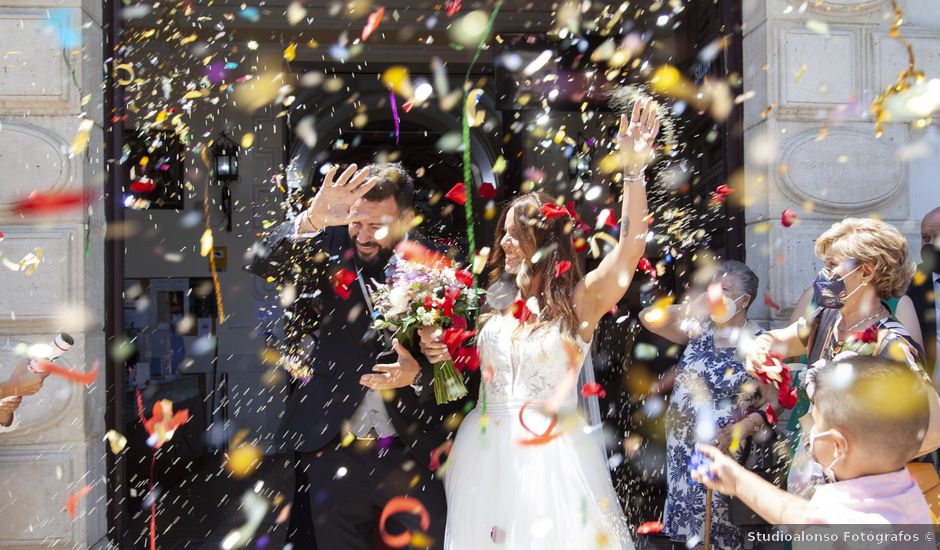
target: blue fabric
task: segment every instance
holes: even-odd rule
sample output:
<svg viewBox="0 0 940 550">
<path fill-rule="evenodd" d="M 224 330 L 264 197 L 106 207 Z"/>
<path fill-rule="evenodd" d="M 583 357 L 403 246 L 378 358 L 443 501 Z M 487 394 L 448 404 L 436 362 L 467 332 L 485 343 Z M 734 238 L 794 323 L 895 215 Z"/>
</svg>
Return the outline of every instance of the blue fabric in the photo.
<svg viewBox="0 0 940 550">
<path fill-rule="evenodd" d="M 739 420 L 756 401 L 756 395 L 741 395 L 747 390 L 743 387 L 750 379 L 742 362 L 735 360 L 735 348 L 715 348 L 713 335 L 709 332 L 689 343 L 676 368 L 676 378 L 665 419 L 667 438 L 667 474 L 668 492 L 664 515 L 664 531 L 672 540 L 684 542 L 697 536 L 701 542 L 704 531 L 705 505 L 705 487 L 689 478 L 689 463 L 699 437 L 712 438 L 721 429 Z M 730 521 L 727 497 L 713 491 L 711 540 L 714 548 L 741 548 L 741 532 Z"/>
</svg>

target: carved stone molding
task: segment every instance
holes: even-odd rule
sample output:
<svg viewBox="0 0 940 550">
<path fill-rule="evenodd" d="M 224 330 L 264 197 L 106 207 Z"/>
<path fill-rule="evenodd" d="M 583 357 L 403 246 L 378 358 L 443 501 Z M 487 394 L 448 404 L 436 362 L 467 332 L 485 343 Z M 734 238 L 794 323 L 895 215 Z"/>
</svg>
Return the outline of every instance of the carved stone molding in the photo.
<svg viewBox="0 0 940 550">
<path fill-rule="evenodd" d="M 5 235 L 3 253 L 15 262 L 41 246 L 43 250 L 43 260 L 32 275 L 0 268 L 0 287 L 10 291 L 0 293 L 0 331 L 7 334 L 39 333 L 54 329 L 58 322 L 56 317 L 62 305 L 70 303 L 80 298 L 78 290 L 84 273 L 82 253 L 83 237 L 80 225 L 70 226 L 35 227 L 19 225 L 11 225 L 4 228 Z"/>
<path fill-rule="evenodd" d="M 780 163 L 788 168 L 783 175 L 778 175 L 781 190 L 789 199 L 799 204 L 810 200 L 816 211 L 840 214 L 845 214 L 868 210 L 888 202 L 906 189 L 907 173 L 904 164 L 897 160 L 894 149 L 888 140 L 875 138 L 873 134 L 844 128 L 830 129 L 825 140 L 817 141 L 820 129 L 816 128 L 799 133 L 788 143 L 781 156 Z M 841 163 L 837 160 L 842 153 L 851 155 L 847 162 Z"/>
<path fill-rule="evenodd" d="M 0 469 L 4 474 L 0 487 L 4 495 L 9 495 L 9 489 L 15 489 L 16 500 L 4 508 L 4 519 L 0 524 L 0 538 L 3 542 L 3 548 L 41 548 L 76 545 L 81 522 L 71 522 L 64 513 L 48 513 L 56 506 L 61 507 L 65 500 L 66 491 L 78 488 L 67 486 L 71 481 L 77 479 L 74 454 L 68 450 L 45 448 L 0 448 Z"/>
<path fill-rule="evenodd" d="M 810 120 L 818 118 L 819 110 L 836 108 L 850 103 L 864 90 L 869 70 L 865 63 L 866 56 L 861 29 L 851 26 L 831 26 L 828 36 L 822 36 L 795 22 L 777 23 L 773 31 L 773 42 L 769 54 L 774 75 L 770 90 L 770 97 L 776 97 L 778 108 L 773 112 L 777 116 Z"/>
<path fill-rule="evenodd" d="M 71 114 L 78 109 L 78 89 L 73 83 L 71 66 L 77 75 L 81 75 L 82 59 L 79 49 L 64 54 L 54 35 L 44 31 L 49 13 L 48 8 L 36 9 L 0 9 L 0 43 L 5 51 L 5 73 L 0 82 L 0 113 L 19 115 L 25 112 L 33 114 Z M 81 26 L 81 13 L 76 8 L 73 15 L 76 27 Z"/>
<path fill-rule="evenodd" d="M 0 186 L 0 206 L 6 206 L 20 199 L 32 191 L 47 191 L 80 182 L 79 164 L 68 157 L 69 144 L 61 137 L 50 130 L 33 124 L 5 119 L 0 119 L 0 174 L 25 176 L 24 180 L 13 179 Z"/>
<path fill-rule="evenodd" d="M 786 0 L 787 3 L 798 9 L 805 5 L 808 13 L 823 15 L 840 16 L 855 16 L 867 14 L 878 10 L 889 9 L 891 0 L 824 0 L 818 1 L 812 0 L 808 1 L 804 0 Z"/>
</svg>

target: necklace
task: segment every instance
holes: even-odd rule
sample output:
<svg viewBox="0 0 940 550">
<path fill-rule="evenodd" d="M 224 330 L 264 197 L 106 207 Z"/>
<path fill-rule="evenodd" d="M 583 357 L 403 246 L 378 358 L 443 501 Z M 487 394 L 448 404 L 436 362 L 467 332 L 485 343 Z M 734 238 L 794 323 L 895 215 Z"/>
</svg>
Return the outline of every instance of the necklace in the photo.
<svg viewBox="0 0 940 550">
<path fill-rule="evenodd" d="M 882 308 L 879 309 L 875 314 L 865 318 L 846 329 L 845 330 L 846 333 L 851 333 L 853 330 L 866 322 L 874 319 L 882 314 Z"/>
</svg>

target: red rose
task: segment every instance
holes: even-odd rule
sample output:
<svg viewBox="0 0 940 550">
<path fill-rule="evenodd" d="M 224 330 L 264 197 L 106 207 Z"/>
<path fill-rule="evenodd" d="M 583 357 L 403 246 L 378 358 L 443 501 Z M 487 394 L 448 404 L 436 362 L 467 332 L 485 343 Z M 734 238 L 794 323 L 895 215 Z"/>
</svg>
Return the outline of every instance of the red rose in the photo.
<svg viewBox="0 0 940 550">
<path fill-rule="evenodd" d="M 461 328 L 450 327 L 444 330 L 442 338 L 442 342 L 452 351 L 462 345 L 466 340 L 474 335 L 475 331 L 472 330 L 468 331 Z"/>
<path fill-rule="evenodd" d="M 461 293 L 460 288 L 450 288 L 446 289 L 441 311 L 446 316 L 453 316 L 454 312 L 453 308 Z"/>
<path fill-rule="evenodd" d="M 469 271 L 463 270 L 456 270 L 455 276 L 458 281 L 459 282 L 467 287 L 473 287 L 473 275 Z"/>
<path fill-rule="evenodd" d="M 474 346 L 475 347 L 462 347 L 457 349 L 457 354 L 453 358 L 455 367 L 459 370 L 466 369 L 475 372 L 480 367 L 480 361 L 478 348 Z"/>
</svg>

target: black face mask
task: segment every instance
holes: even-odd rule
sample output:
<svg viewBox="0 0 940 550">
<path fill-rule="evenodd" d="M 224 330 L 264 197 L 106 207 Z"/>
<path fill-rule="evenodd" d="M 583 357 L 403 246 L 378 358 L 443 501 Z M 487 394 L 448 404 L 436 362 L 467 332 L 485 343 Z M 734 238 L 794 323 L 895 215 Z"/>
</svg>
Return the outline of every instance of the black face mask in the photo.
<svg viewBox="0 0 940 550">
<path fill-rule="evenodd" d="M 934 272 L 940 271 L 940 253 L 934 245 L 930 244 L 925 244 L 921 250 L 921 255 L 922 261 L 921 270 L 928 274 Z"/>
</svg>

